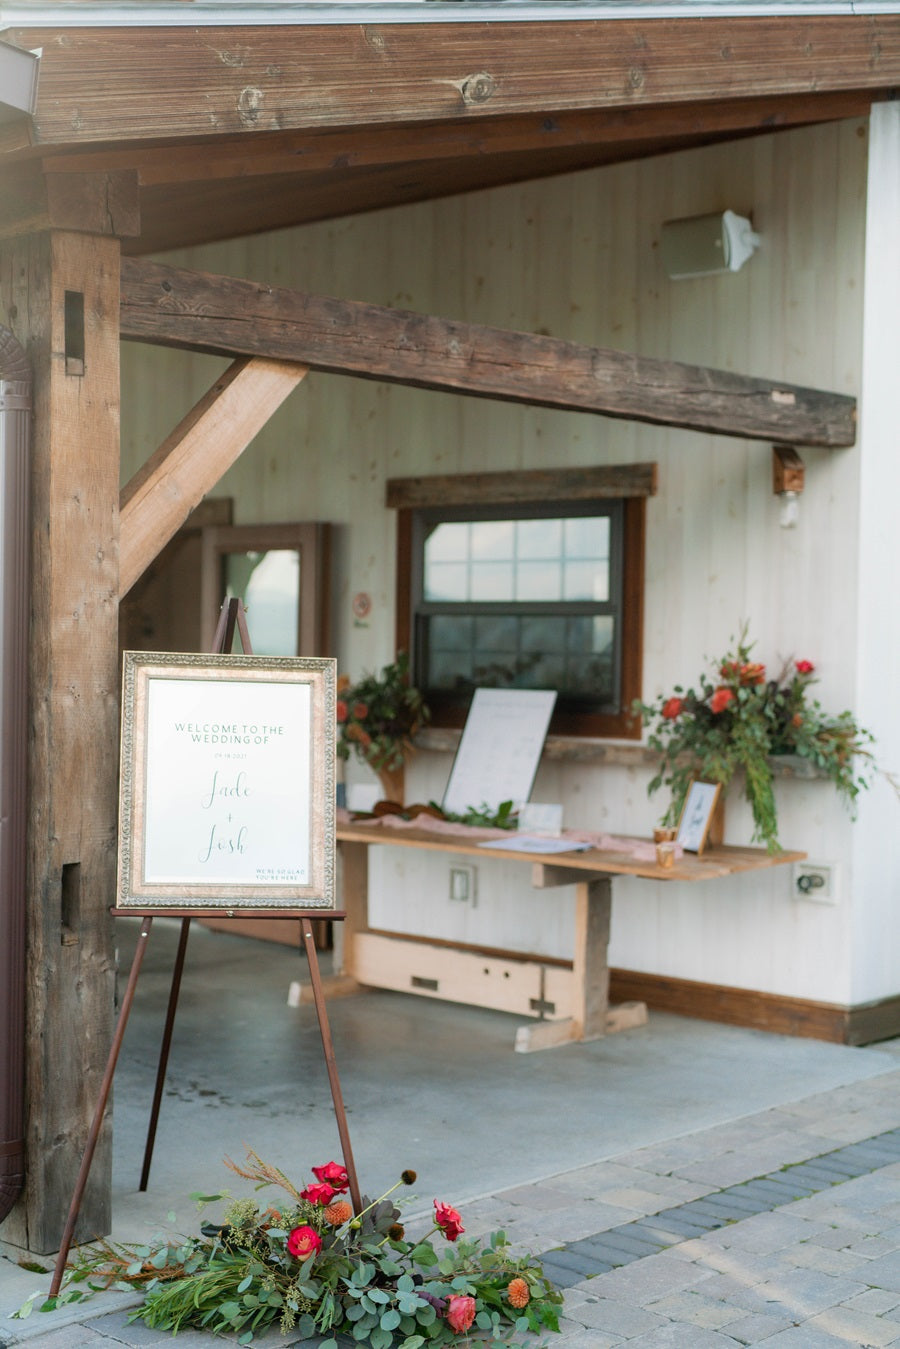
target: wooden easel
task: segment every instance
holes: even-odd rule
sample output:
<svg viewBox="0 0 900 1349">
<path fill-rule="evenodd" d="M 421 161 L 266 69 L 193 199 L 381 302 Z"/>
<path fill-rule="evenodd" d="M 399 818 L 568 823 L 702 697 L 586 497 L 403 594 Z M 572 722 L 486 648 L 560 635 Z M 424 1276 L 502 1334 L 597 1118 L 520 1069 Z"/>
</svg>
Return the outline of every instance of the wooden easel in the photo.
<svg viewBox="0 0 900 1349">
<path fill-rule="evenodd" d="M 191 918 L 223 917 L 223 909 L 193 910 L 155 908 L 151 914 L 113 908 L 109 911 L 115 916 L 141 916 L 141 927 L 95 1111 L 50 1286 L 50 1297 L 59 1292 L 104 1116 L 154 916 L 176 916 L 182 919 L 152 1104 L 139 1189 L 146 1190 L 179 995 Z M 311 920 L 341 920 L 344 912 L 281 910 L 253 910 L 254 918 L 296 918 L 300 919 L 302 944 L 306 954 L 338 1131 L 354 1212 L 361 1212 L 362 1204 L 328 1019 Z M 213 654 L 222 654 L 232 649 L 236 628 L 245 654 L 252 654 L 245 613 L 240 599 L 232 599 L 223 604 L 213 643 Z"/>
</svg>

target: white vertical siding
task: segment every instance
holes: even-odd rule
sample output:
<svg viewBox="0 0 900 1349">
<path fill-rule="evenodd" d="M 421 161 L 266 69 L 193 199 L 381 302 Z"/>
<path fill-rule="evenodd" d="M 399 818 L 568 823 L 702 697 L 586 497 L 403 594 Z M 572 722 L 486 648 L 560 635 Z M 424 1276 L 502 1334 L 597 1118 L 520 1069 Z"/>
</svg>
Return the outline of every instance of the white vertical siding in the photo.
<svg viewBox="0 0 900 1349">
<path fill-rule="evenodd" d="M 773 135 L 186 252 L 174 261 L 305 289 L 859 394 L 861 372 L 867 122 L 854 121 Z M 383 507 L 385 478 L 410 474 L 658 460 L 661 493 L 649 503 L 644 684 L 646 698 L 695 678 L 747 620 L 757 642 L 756 655 L 774 666 L 792 656 L 811 658 L 821 670 L 820 699 L 835 710 L 853 705 L 863 678 L 855 657 L 860 589 L 870 585 L 878 559 L 857 566 L 860 449 L 803 452 L 808 472 L 798 528 L 782 531 L 772 490 L 770 446 L 573 414 L 531 409 L 312 374 L 217 489 L 235 497 L 238 521 L 272 521 L 295 515 L 339 524 L 334 590 L 336 643 L 341 667 L 354 674 L 381 664 L 393 651 L 394 519 Z M 842 864 L 839 903 L 827 908 L 793 900 L 785 868 L 703 886 L 616 882 L 611 956 L 619 966 L 841 1003 L 900 981 L 852 958 L 866 910 L 852 826 L 827 783 L 782 783 L 778 789 L 784 844 Z M 494 862 L 476 914 L 463 917 L 446 901 L 446 861 L 385 854 L 375 910 L 386 926 L 567 955 L 571 920 L 567 897 L 533 897 L 517 868 Z M 129 347 L 124 360 L 123 442 L 132 470 L 209 381 L 215 362 Z M 647 833 L 665 804 L 646 799 L 646 771 L 546 764 L 539 773 L 534 799 L 563 800 L 568 824 Z M 658 261 L 661 222 L 728 208 L 751 215 L 763 241 L 757 255 L 736 275 L 670 283 Z M 450 762 L 445 756 L 421 754 L 409 777 L 412 798 L 439 797 Z M 728 801 L 728 839 L 749 841 L 749 813 L 737 797 Z M 354 626 L 348 600 L 356 590 L 369 590 L 375 604 L 368 627 Z M 873 721 L 882 719 L 884 703 L 868 698 Z"/>
</svg>

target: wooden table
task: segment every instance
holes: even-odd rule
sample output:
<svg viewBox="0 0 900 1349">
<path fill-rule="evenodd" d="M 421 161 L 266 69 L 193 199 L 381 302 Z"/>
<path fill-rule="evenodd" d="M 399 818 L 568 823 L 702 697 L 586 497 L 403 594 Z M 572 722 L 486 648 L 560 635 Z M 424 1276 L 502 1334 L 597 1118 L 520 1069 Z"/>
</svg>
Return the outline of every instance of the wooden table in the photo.
<svg viewBox="0 0 900 1349">
<path fill-rule="evenodd" d="M 460 836 L 423 828 L 394 828 L 362 821 L 337 826 L 343 873 L 343 949 L 342 974 L 345 989 L 358 985 L 387 988 L 535 1017 L 517 1031 L 515 1047 L 520 1053 L 574 1041 L 591 1040 L 648 1020 L 645 1003 L 609 1007 L 608 947 L 613 877 L 630 875 L 663 882 L 700 882 L 804 859 L 804 852 L 782 852 L 771 856 L 765 850 L 719 846 L 698 856 L 685 855 L 666 870 L 653 862 L 638 861 L 629 853 L 596 849 L 560 854 L 485 849 L 478 844 L 497 835 L 474 829 Z M 419 938 L 370 929 L 368 911 L 368 852 L 372 845 L 415 849 L 528 864 L 532 870 L 532 885 L 542 891 L 573 884 L 575 888 L 575 936 L 572 962 Z"/>
</svg>

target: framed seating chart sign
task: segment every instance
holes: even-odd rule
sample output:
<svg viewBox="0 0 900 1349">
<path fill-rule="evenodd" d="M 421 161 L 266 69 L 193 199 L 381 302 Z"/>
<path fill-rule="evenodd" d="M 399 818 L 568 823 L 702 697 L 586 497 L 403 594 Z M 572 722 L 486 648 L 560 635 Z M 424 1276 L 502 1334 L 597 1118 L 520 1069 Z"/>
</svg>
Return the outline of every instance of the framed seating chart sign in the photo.
<svg viewBox="0 0 900 1349">
<path fill-rule="evenodd" d="M 173 907 L 237 910 L 335 908 L 335 662 L 331 659 L 124 652 L 117 906 L 145 911 Z"/>
</svg>

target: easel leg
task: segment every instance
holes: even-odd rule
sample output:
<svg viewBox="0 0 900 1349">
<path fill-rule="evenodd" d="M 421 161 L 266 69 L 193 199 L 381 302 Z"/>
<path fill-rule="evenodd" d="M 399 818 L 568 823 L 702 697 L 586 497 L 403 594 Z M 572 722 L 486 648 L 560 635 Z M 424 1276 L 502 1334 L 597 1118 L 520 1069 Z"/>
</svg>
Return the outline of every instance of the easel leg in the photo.
<svg viewBox="0 0 900 1349">
<path fill-rule="evenodd" d="M 149 1123 L 139 1187 L 139 1191 L 146 1191 L 152 1159 L 159 1114 L 179 995 L 191 920 L 185 917 L 182 921 L 178 948 L 174 965 L 166 1021 L 161 1046 L 154 1094 Z"/>
<path fill-rule="evenodd" d="M 59 1291 L 81 1205 L 112 1084 L 114 1072 L 134 997 L 138 977 L 153 920 L 151 916 L 144 916 L 129 978 L 110 1050 L 109 1058 L 102 1082 L 99 1099 L 89 1134 L 59 1251 L 50 1288 L 50 1296 L 55 1296 Z"/>
<path fill-rule="evenodd" d="M 351 1198 L 355 1213 L 361 1212 L 362 1204 L 341 1091 L 320 974 L 311 921 L 304 917 L 301 921 L 301 930 L 308 960 L 311 981 L 321 1037 L 345 1167 L 347 1171 Z"/>
</svg>

